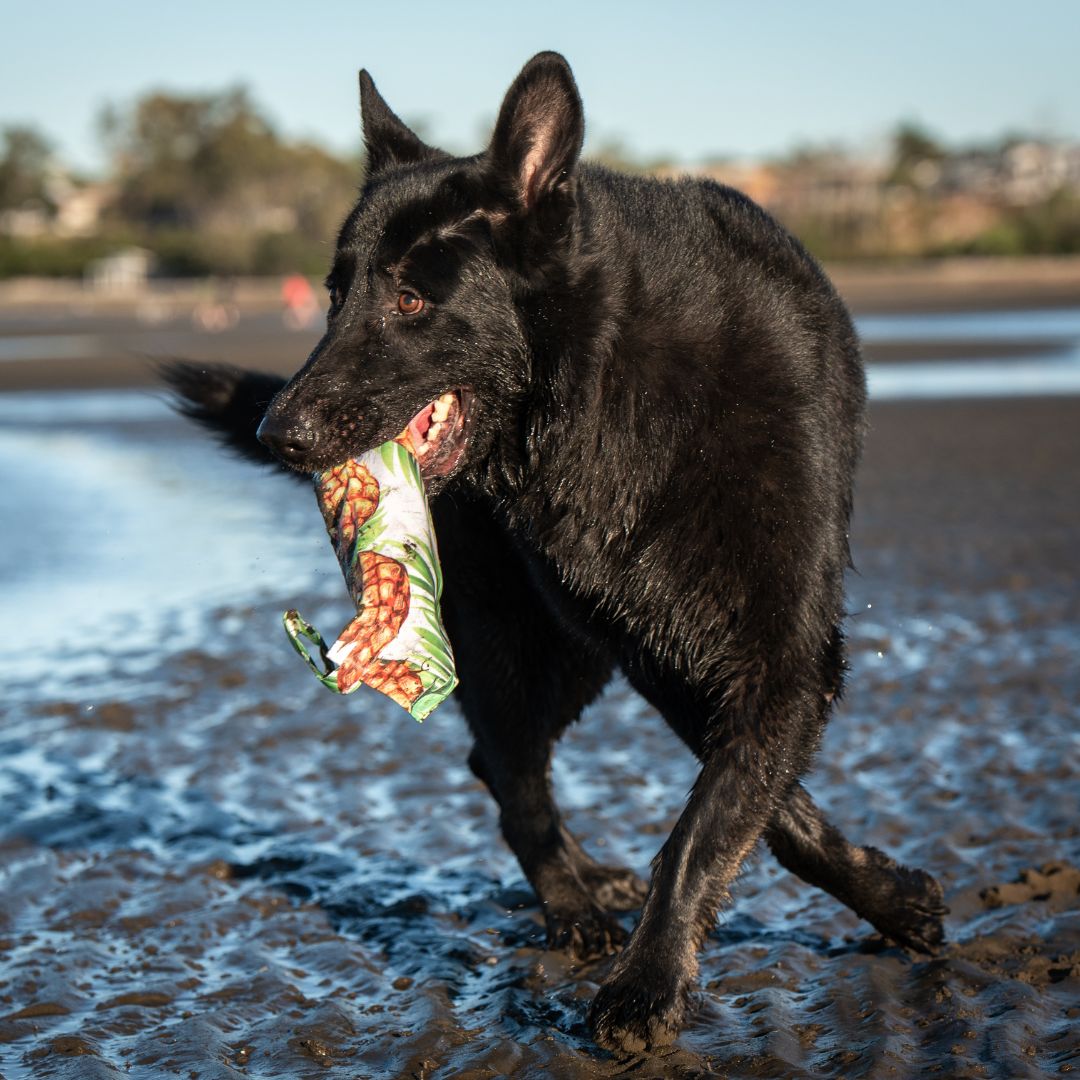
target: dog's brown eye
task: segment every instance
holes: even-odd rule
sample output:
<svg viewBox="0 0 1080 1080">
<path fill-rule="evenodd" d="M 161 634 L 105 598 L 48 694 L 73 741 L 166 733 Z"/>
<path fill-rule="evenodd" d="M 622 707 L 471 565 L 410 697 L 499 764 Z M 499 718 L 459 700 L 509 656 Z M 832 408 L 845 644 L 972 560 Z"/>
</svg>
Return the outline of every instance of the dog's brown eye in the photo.
<svg viewBox="0 0 1080 1080">
<path fill-rule="evenodd" d="M 418 295 L 408 290 L 399 292 L 397 302 L 399 312 L 406 315 L 410 315 L 418 313 L 424 307 L 424 301 Z"/>
</svg>

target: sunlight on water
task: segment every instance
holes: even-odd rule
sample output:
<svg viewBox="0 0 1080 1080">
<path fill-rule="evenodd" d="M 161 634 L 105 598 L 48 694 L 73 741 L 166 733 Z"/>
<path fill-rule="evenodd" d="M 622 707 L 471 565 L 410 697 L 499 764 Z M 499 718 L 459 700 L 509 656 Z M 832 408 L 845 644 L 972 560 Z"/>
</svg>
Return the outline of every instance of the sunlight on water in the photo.
<svg viewBox="0 0 1080 1080">
<path fill-rule="evenodd" d="M 917 362 L 868 364 L 868 382 L 871 399 L 892 400 L 1069 395 L 1080 393 L 1080 308 L 1044 311 L 1016 311 L 881 315 L 862 316 L 856 323 L 863 343 L 951 345 L 972 342 L 972 356 L 962 360 L 928 360 Z M 995 360 L 984 360 L 977 352 L 979 342 L 1015 343 L 1016 354 Z M 1038 356 L 1024 353 L 1038 344 L 1043 347 Z M 1049 356 L 1043 351 L 1047 346 L 1056 347 Z"/>
<path fill-rule="evenodd" d="M 0 422 L 5 428 L 18 425 L 39 425 L 53 427 L 68 427 L 86 424 L 111 424 L 137 421 L 167 425 L 176 423 L 177 419 L 161 392 L 142 390 L 58 390 L 0 393 Z"/>
<path fill-rule="evenodd" d="M 859 334 L 866 341 L 885 342 L 956 341 L 1080 341 L 1080 307 L 1035 311 L 1020 310 L 862 315 L 855 320 Z"/>
<path fill-rule="evenodd" d="M 1070 355 L 1059 357 L 1041 357 L 1023 360 L 979 361 L 935 361 L 904 363 L 872 363 L 867 365 L 868 390 L 871 400 L 895 400 L 1073 395 L 1080 392 L 1080 350 Z"/>
<path fill-rule="evenodd" d="M 21 394 L 0 396 L 0 515 L 6 526 L 0 557 L 0 582 L 9 618 L 14 614 L 21 646 L 0 655 L 0 677 L 8 684 L 62 672 L 65 679 L 85 679 L 107 667 L 107 658 L 164 637 L 177 647 L 206 633 L 198 615 L 223 605 L 279 595 L 284 605 L 301 590 L 311 590 L 321 576 L 333 581 L 337 571 L 309 490 L 226 456 L 211 440 L 199 438 L 161 402 L 145 394 L 90 393 L 78 395 Z"/>
</svg>

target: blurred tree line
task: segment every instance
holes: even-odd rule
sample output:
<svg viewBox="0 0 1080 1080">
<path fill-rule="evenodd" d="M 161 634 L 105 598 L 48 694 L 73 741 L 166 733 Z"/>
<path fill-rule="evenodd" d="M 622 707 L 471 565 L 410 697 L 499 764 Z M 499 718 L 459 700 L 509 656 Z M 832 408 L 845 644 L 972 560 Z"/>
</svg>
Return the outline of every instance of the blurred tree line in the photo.
<svg viewBox="0 0 1080 1080">
<path fill-rule="evenodd" d="M 835 147 L 801 148 L 766 167 L 767 183 L 759 197 L 818 257 L 835 260 L 959 256 L 1080 255 L 1080 144 L 1013 133 L 980 145 L 951 148 L 918 123 L 903 122 L 893 130 L 886 155 L 880 160 L 854 156 Z"/>
<path fill-rule="evenodd" d="M 138 246 L 151 251 L 161 272 L 172 275 L 305 273 L 324 274 L 336 229 L 355 199 L 362 166 L 361 157 L 341 158 L 310 142 L 287 140 L 277 131 L 243 87 L 192 97 L 155 91 L 124 107 L 110 106 L 103 111 L 99 125 L 109 161 L 107 175 L 95 184 L 58 174 L 46 138 L 26 128 L 7 128 L 0 143 L 0 211 L 37 206 L 46 219 L 84 195 L 97 196 L 91 219 L 66 226 L 62 217 L 53 219 L 53 227 L 34 232 L 29 219 L 0 238 L 0 273 L 79 273 L 89 259 L 122 246 Z"/>
<path fill-rule="evenodd" d="M 0 133 L 0 208 L 18 207 L 34 201 L 41 201 L 45 206 L 50 206 L 45 180 L 52 152 L 52 145 L 43 135 L 31 128 L 19 126 L 7 126 Z"/>
<path fill-rule="evenodd" d="M 106 107 L 99 126 L 109 166 L 100 179 L 77 177 L 57 163 L 49 139 L 29 127 L 8 127 L 0 132 L 0 277 L 18 274 L 79 275 L 94 258 L 127 246 L 146 249 L 162 275 L 325 273 L 336 230 L 355 197 L 363 165 L 360 153 L 342 158 L 310 142 L 283 138 L 243 87 L 199 95 L 151 92 L 126 105 Z M 1080 254 L 1080 147 L 1011 135 L 982 148 L 952 149 L 916 123 L 897 126 L 881 160 L 856 156 L 834 147 L 799 147 L 779 159 L 761 162 L 717 161 L 693 171 L 739 187 L 776 214 L 822 259 L 977 254 Z M 609 141 L 592 149 L 591 159 L 633 172 L 673 176 L 685 171 L 667 160 L 642 161 L 620 143 Z"/>
</svg>

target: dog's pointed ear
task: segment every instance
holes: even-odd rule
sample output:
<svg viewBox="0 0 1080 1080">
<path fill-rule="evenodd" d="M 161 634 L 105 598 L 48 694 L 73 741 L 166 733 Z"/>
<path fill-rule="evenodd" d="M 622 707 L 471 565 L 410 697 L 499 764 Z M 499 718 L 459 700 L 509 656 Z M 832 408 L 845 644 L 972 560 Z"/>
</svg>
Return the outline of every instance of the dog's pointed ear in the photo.
<svg viewBox="0 0 1080 1080">
<path fill-rule="evenodd" d="M 446 156 L 443 152 L 426 144 L 400 120 L 383 99 L 367 71 L 362 69 L 359 74 L 361 110 L 368 176 L 372 175 L 389 166 L 414 163 L 442 158 Z"/>
<path fill-rule="evenodd" d="M 510 192 L 522 209 L 530 211 L 551 194 L 570 187 L 584 137 L 583 108 L 570 67 L 559 53 L 542 51 L 528 62 L 508 90 L 502 105 L 488 152 L 490 167 L 497 182 Z"/>
</svg>

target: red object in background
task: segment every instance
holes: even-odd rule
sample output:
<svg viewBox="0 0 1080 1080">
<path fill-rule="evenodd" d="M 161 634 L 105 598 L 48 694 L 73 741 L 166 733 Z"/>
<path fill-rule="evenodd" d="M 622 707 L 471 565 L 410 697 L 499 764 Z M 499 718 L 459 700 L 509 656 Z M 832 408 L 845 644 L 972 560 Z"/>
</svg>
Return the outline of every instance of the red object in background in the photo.
<svg viewBox="0 0 1080 1080">
<path fill-rule="evenodd" d="M 284 307 L 283 320 L 286 326 L 296 329 L 301 329 L 311 325 L 319 311 L 319 304 L 314 290 L 308 279 L 299 273 L 289 274 L 283 281 L 281 288 L 281 296 Z"/>
</svg>

